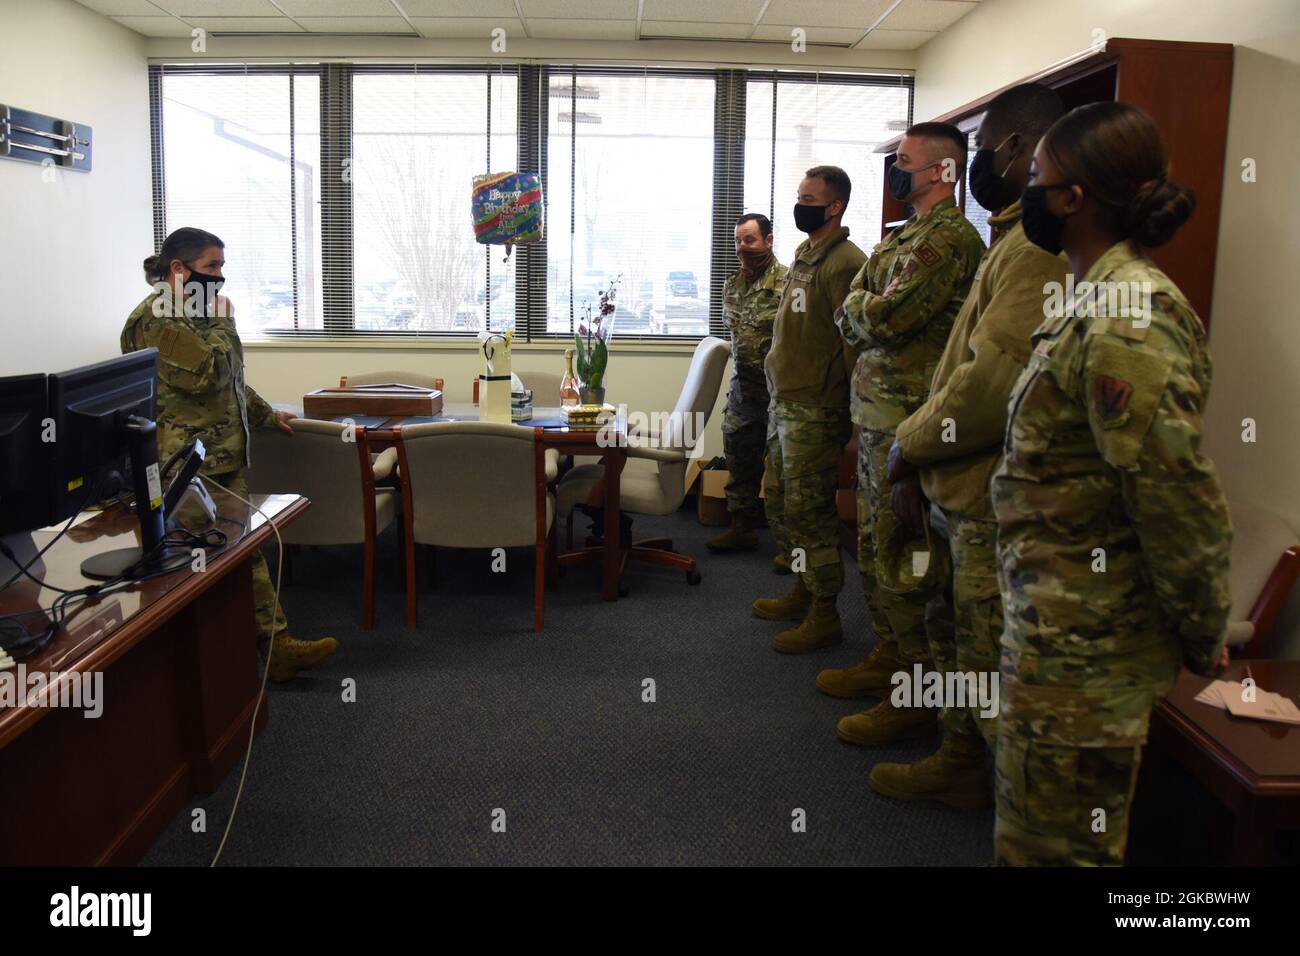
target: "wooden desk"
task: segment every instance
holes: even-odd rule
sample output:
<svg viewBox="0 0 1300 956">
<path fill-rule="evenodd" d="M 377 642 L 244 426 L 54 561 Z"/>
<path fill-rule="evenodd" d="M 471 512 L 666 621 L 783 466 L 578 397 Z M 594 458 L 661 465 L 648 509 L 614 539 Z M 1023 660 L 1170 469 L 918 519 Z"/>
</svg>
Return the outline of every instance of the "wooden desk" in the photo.
<svg viewBox="0 0 1300 956">
<path fill-rule="evenodd" d="M 1194 698 L 1211 680 L 1183 670 L 1173 691 L 1157 705 L 1151 724 L 1151 740 L 1194 775 L 1233 817 L 1231 856 L 1232 865 L 1266 865 L 1272 861 L 1273 836 L 1278 829 L 1300 828 L 1300 726 L 1232 717 L 1227 711 L 1196 702 Z M 1241 680 L 1248 664 L 1259 687 L 1295 698 L 1300 692 L 1300 661 L 1235 661 L 1221 679 Z"/>
<path fill-rule="evenodd" d="M 203 573 L 186 568 L 76 606 L 62 629 L 41 652 L 21 662 L 31 672 L 102 673 L 102 715 L 91 720 L 79 709 L 19 705 L 0 709 L 0 865 L 121 865 L 135 863 L 195 792 L 213 792 L 244 753 L 260 685 L 253 611 L 251 560 L 273 532 L 259 515 L 225 495 L 213 494 L 229 541 L 223 551 L 210 553 Z M 91 554 L 136 543 L 136 519 L 118 508 L 86 515 L 43 557 L 45 568 L 35 576 L 69 590 L 93 583 L 79 574 L 80 562 Z M 0 590 L 0 614 L 49 606 L 56 592 L 29 582 Z M 281 526 L 306 511 L 309 501 L 297 495 L 252 496 L 254 501 Z M 55 537 L 54 529 L 33 534 L 38 549 Z M 258 730 L 266 723 L 265 701 L 258 711 Z"/>
<path fill-rule="evenodd" d="M 621 474 L 627 459 L 627 425 L 625 416 L 621 415 L 611 427 L 615 443 L 602 447 L 598 442 L 598 432 L 560 428 L 545 428 L 542 434 L 542 445 L 565 455 L 599 456 L 604 466 L 604 551 L 602 557 L 602 596 L 607 601 L 617 601 L 621 564 L 619 519 Z M 371 451 L 380 451 L 395 444 L 399 439 L 403 417 L 391 417 L 379 427 L 365 429 Z M 477 421 L 479 409 L 476 405 L 460 403 L 446 403 L 439 418 L 449 421 Z M 561 418 L 560 408 L 536 406 L 534 410 L 534 420 L 551 420 Z"/>
</svg>

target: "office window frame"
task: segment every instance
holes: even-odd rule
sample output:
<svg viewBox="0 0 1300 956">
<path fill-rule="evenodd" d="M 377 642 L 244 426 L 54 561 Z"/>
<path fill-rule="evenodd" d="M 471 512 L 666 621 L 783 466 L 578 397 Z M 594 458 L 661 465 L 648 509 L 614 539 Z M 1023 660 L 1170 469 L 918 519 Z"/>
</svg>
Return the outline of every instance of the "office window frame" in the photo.
<svg viewBox="0 0 1300 956">
<path fill-rule="evenodd" d="M 354 63 L 345 62 L 204 64 L 181 62 L 148 65 L 155 251 L 167 235 L 166 134 L 162 115 L 167 75 L 284 75 L 290 88 L 289 142 L 294 143 L 293 77 L 317 75 L 320 80 L 320 212 L 322 285 L 322 329 L 300 329 L 297 268 L 293 275 L 294 329 L 264 330 L 263 338 L 304 341 L 321 338 L 464 340 L 465 330 L 356 330 L 355 325 L 355 206 L 349 168 L 353 154 L 353 85 L 356 77 L 375 74 L 420 75 L 453 74 L 483 76 L 486 88 L 485 138 L 491 167 L 492 77 L 513 74 L 516 79 L 516 150 L 514 170 L 536 172 L 542 181 L 546 233 L 553 235 L 556 228 L 574 235 L 576 204 L 571 204 L 567 222 L 552 220 L 549 189 L 550 163 L 549 95 L 551 79 L 562 76 L 575 84 L 584 76 L 662 76 L 707 77 L 714 80 L 713 171 L 709 250 L 710 273 L 707 330 L 700 335 L 645 334 L 619 337 L 647 343 L 692 343 L 709 334 L 727 337 L 722 315 L 722 287 L 734 267 L 733 224 L 744 209 L 747 85 L 755 80 L 772 82 L 772 177 L 775 173 L 777 106 L 782 85 L 816 83 L 840 86 L 899 86 L 907 89 L 907 124 L 912 122 L 914 83 L 910 75 L 793 71 L 778 69 L 594 65 L 565 62 L 498 64 Z M 517 341 L 562 343 L 571 337 L 571 331 L 548 332 L 549 291 L 547 242 L 515 247 L 515 333 Z M 501 256 L 501 246 L 483 246 L 485 285 L 490 291 L 493 255 Z M 578 324 L 570 257 L 569 327 Z M 295 182 L 290 179 L 291 222 L 296 212 Z M 485 322 L 491 330 L 491 294 L 485 297 Z M 290 243 L 295 264 L 299 239 L 295 228 Z M 570 197 L 578 170 L 570 162 Z M 469 188 L 466 183 L 466 210 L 468 227 Z M 775 207 L 775 182 L 769 206 Z"/>
</svg>

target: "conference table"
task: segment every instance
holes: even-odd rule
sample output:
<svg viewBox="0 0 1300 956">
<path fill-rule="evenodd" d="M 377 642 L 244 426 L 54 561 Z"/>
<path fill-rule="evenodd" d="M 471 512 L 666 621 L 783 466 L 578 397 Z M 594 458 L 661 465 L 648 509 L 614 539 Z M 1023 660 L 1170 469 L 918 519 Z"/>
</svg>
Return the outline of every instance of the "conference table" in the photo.
<svg viewBox="0 0 1300 956">
<path fill-rule="evenodd" d="M 535 406 L 533 419 L 512 423 L 522 427 L 541 428 L 540 443 L 564 456 L 592 456 L 600 459 L 604 467 L 604 527 L 602 559 L 602 596 L 607 601 L 618 600 L 622 558 L 620 551 L 620 479 L 627 460 L 628 430 L 626 412 L 621 406 L 613 421 L 599 431 L 571 428 L 563 424 L 561 408 Z M 332 417 L 333 421 L 349 420 L 365 429 L 371 451 L 380 451 L 399 442 L 402 425 L 436 422 L 479 421 L 479 406 L 467 403 L 445 403 L 441 412 L 435 416 L 367 416 L 362 414 Z"/>
<path fill-rule="evenodd" d="M 214 493 L 219 528 L 228 536 L 223 548 L 207 552 L 201 571 L 191 562 L 176 571 L 77 603 L 46 647 L 22 661 L 24 683 L 17 684 L 18 668 L 0 673 L 12 688 L 33 689 L 32 674 L 56 675 L 46 685 L 59 690 L 51 698 L 17 693 L 12 705 L 0 704 L 0 865 L 84 866 L 132 864 L 140 859 L 172 818 L 195 793 L 213 793 L 246 751 L 255 714 L 259 732 L 267 721 L 256 642 L 251 563 L 274 533 L 266 518 L 225 494 Z M 0 591 L 0 614 L 24 613 L 28 632 L 40 632 L 56 588 L 75 589 L 96 583 L 80 575 L 81 561 L 94 554 L 138 544 L 138 522 L 118 504 L 102 512 L 82 512 L 62 537 L 55 539 L 62 526 L 32 532 L 28 554 L 54 542 L 31 572 L 41 583 L 22 578 Z M 298 495 L 252 495 L 250 499 L 279 527 L 305 513 L 310 502 Z M 73 696 L 70 689 L 78 683 L 97 699 Z M 59 701 L 81 701 L 82 707 L 50 706 Z"/>
</svg>

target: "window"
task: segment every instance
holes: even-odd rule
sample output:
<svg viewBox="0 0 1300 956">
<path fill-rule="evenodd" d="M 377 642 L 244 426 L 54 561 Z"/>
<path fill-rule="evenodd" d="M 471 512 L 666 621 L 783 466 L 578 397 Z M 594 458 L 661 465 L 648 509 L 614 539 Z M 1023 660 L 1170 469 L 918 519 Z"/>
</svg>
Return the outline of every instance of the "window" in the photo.
<svg viewBox="0 0 1300 956">
<path fill-rule="evenodd" d="M 408 67 L 399 72 L 354 72 L 352 88 L 352 171 L 354 231 L 354 329 L 359 332 L 430 331 L 472 335 L 485 328 L 514 327 L 515 301 L 514 273 L 499 248 L 477 244 L 471 228 L 470 199 L 473 177 L 488 171 L 512 170 L 517 166 L 517 84 L 514 69 L 507 73 L 420 71 Z"/>
<path fill-rule="evenodd" d="M 165 143 L 162 177 L 165 184 L 164 215 L 170 229 L 190 224 L 214 233 L 226 243 L 226 294 L 235 305 L 239 328 L 251 331 L 322 328 L 321 234 L 316 199 L 320 196 L 319 74 L 283 71 L 251 73 L 240 71 L 187 73 L 167 77 L 160 104 Z"/>
<path fill-rule="evenodd" d="M 708 333 L 715 83 L 712 75 L 665 74 L 646 70 L 628 72 L 556 71 L 549 76 L 548 315 L 545 332 L 570 334 L 589 306 L 594 312 L 600 292 L 618 279 L 613 331 L 616 336 L 670 335 L 699 337 Z"/>
<path fill-rule="evenodd" d="M 774 218 L 777 256 L 787 263 L 800 240 L 790 212 L 803 170 L 817 164 L 842 165 L 855 183 L 846 223 L 864 247 L 879 235 L 882 161 L 871 150 L 906 126 L 910 114 L 911 78 L 649 67 L 374 65 L 330 63 L 317 65 L 151 66 L 156 243 L 181 224 L 209 229 L 227 241 L 227 285 L 242 332 L 275 335 L 468 336 L 484 329 L 514 329 L 520 338 L 568 337 L 604 289 L 618 279 L 614 332 L 619 337 L 694 338 L 721 329 L 721 282 L 736 269 L 732 229 L 741 211 L 764 212 Z M 474 176 L 515 170 L 539 172 L 546 202 L 544 242 L 506 250 L 475 243 L 469 206 Z"/>
<path fill-rule="evenodd" d="M 867 252 L 880 238 L 883 161 L 874 151 L 877 145 L 898 135 L 910 124 L 911 82 L 902 78 L 833 76 L 822 74 L 768 74 L 757 78 L 751 72 L 746 91 L 745 211 L 767 213 L 773 222 L 774 254 L 787 265 L 806 236 L 794 227 L 793 212 L 799 185 L 807 169 L 817 165 L 836 165 L 846 170 L 853 186 L 843 224 L 850 229 L 850 238 Z"/>
</svg>

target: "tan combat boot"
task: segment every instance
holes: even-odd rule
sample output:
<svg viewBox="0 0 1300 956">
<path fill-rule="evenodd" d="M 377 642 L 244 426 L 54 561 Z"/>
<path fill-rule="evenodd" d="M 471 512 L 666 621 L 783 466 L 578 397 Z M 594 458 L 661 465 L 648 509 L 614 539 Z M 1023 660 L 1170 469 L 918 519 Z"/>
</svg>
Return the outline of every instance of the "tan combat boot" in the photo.
<svg viewBox="0 0 1300 956">
<path fill-rule="evenodd" d="M 881 746 L 903 740 L 924 737 L 934 734 L 938 730 L 937 711 L 929 708 L 913 707 L 897 708 L 887 695 L 876 707 L 841 719 L 837 726 L 837 734 L 842 741 L 861 746 Z"/>
<path fill-rule="evenodd" d="M 316 666 L 334 653 L 338 646 L 337 640 L 329 637 L 314 641 L 301 641 L 283 632 L 274 637 L 272 642 L 268 676 L 270 680 L 279 682 L 291 680 L 300 671 Z"/>
<path fill-rule="evenodd" d="M 913 764 L 891 763 L 878 763 L 869 774 L 869 783 L 873 790 L 885 796 L 903 800 L 935 800 L 961 810 L 977 810 L 988 806 L 991 801 L 983 741 L 980 737 L 948 733 L 936 753 Z"/>
<path fill-rule="evenodd" d="M 797 627 L 785 630 L 776 635 L 772 646 L 778 653 L 797 654 L 806 653 L 837 644 L 843 640 L 841 624 L 835 597 L 814 599 L 807 614 Z"/>
<path fill-rule="evenodd" d="M 908 670 L 908 665 L 899 657 L 897 642 L 890 640 L 878 639 L 869 656 L 859 664 L 844 669 L 827 669 L 820 672 L 816 680 L 817 689 L 832 697 L 848 699 L 872 696 L 884 696 L 892 690 L 892 675 L 900 670 Z"/>
<path fill-rule="evenodd" d="M 785 597 L 757 599 L 752 606 L 753 615 L 761 619 L 776 621 L 801 621 L 805 617 L 812 602 L 812 596 L 804 584 L 801 577 L 796 577 L 792 590 Z"/>
<path fill-rule="evenodd" d="M 782 553 L 778 553 L 773 559 L 773 572 L 778 574 L 785 575 L 793 573 L 789 555 Z"/>
<path fill-rule="evenodd" d="M 758 545 L 758 537 L 754 530 L 759 524 L 757 517 L 752 511 L 732 511 L 730 515 L 730 526 L 727 531 L 707 542 L 707 547 L 714 552 L 746 551 L 755 549 Z"/>
</svg>

